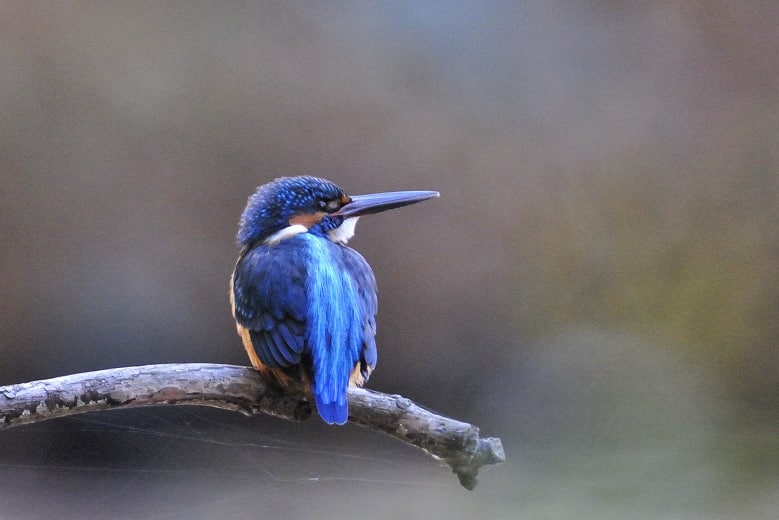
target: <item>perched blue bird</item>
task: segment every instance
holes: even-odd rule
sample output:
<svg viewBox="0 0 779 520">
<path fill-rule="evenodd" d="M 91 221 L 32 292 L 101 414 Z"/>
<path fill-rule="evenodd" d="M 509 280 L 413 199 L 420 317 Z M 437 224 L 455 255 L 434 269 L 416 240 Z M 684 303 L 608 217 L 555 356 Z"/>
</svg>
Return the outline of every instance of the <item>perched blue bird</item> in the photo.
<svg viewBox="0 0 779 520">
<path fill-rule="evenodd" d="M 439 193 L 431 191 L 409 191 L 350 196 L 332 182 L 312 176 L 282 177 L 260 187 L 249 199 L 241 218 L 237 239 L 241 251 L 231 278 L 230 300 L 239 335 L 254 367 L 284 385 L 291 379 L 309 383 L 320 416 L 329 424 L 344 424 L 348 419 L 347 386 L 363 386 L 378 361 L 375 341 L 377 302 L 375 277 L 369 265 L 360 254 L 345 245 L 353 235 L 358 216 L 380 212 L 437 197 Z"/>
</svg>

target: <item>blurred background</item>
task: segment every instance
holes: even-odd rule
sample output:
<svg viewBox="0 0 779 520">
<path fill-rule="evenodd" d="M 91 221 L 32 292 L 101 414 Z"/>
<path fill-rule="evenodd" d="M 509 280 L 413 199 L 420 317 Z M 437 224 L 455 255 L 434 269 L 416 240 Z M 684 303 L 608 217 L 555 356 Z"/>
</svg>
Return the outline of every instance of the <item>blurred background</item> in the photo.
<svg viewBox="0 0 779 520">
<path fill-rule="evenodd" d="M 439 189 L 439 200 L 361 220 L 353 245 L 372 263 L 380 286 L 379 363 L 369 387 L 405 395 L 438 412 L 479 425 L 484 435 L 502 437 L 509 462 L 483 470 L 476 491 L 466 492 L 448 470 L 409 447 L 356 427 L 332 428 L 188 408 L 101 413 L 0 432 L 0 515 L 4 518 L 339 518 L 573 518 L 774 519 L 779 510 L 779 3 L 698 1 L 658 3 L 593 1 L 568 2 L 229 2 L 5 2 L 0 25 L 0 385 L 105 368 L 167 362 L 247 363 L 229 312 L 227 284 L 237 253 L 234 238 L 240 213 L 256 186 L 282 175 L 309 173 L 332 179 L 352 194 L 403 189 Z"/>
</svg>

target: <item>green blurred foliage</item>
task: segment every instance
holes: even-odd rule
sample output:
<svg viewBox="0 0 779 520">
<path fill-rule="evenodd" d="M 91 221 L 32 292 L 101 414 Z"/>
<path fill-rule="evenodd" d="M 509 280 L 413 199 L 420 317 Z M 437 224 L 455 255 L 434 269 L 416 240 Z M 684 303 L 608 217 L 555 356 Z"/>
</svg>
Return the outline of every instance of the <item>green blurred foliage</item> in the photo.
<svg viewBox="0 0 779 520">
<path fill-rule="evenodd" d="M 517 293 L 526 303 L 516 302 L 522 330 L 530 330 L 533 318 L 541 331 L 572 323 L 596 323 L 605 327 L 617 327 L 680 348 L 685 357 L 712 370 L 711 375 L 728 382 L 739 392 L 757 399 L 777 394 L 777 313 L 779 298 L 779 224 L 777 210 L 779 176 L 767 168 L 743 172 L 719 168 L 714 160 L 696 166 L 696 171 L 642 171 L 640 165 L 651 161 L 651 157 L 637 157 L 614 165 L 606 172 L 585 168 L 579 176 L 568 178 L 564 184 L 548 188 L 555 205 L 531 205 L 524 213 L 541 223 L 529 246 L 536 251 L 520 274 L 535 273 L 529 289 Z M 766 152 L 750 143 L 743 144 L 756 155 Z M 527 242 L 527 236 L 515 240 Z"/>
</svg>

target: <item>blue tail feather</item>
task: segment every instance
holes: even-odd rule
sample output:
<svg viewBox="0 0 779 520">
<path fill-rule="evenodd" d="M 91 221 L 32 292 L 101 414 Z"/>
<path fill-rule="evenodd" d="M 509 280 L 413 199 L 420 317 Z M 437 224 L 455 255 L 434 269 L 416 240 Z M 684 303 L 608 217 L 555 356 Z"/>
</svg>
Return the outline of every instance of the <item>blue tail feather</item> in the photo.
<svg viewBox="0 0 779 520">
<path fill-rule="evenodd" d="M 362 344 L 363 320 L 358 292 L 349 276 L 343 276 L 343 247 L 323 238 L 306 233 L 299 238 L 306 241 L 308 254 L 311 259 L 307 273 L 306 286 L 308 305 L 306 329 L 306 339 L 312 362 L 311 385 L 319 414 L 328 424 L 344 424 L 348 418 L 348 408 L 346 396 L 349 377 L 351 371 L 360 358 L 360 348 Z"/>
<path fill-rule="evenodd" d="M 318 413 L 326 423 L 331 424 L 343 425 L 347 422 L 348 416 L 348 404 L 345 400 L 343 403 L 331 402 L 326 403 L 321 399 L 320 395 L 315 395 L 315 400 Z"/>
</svg>

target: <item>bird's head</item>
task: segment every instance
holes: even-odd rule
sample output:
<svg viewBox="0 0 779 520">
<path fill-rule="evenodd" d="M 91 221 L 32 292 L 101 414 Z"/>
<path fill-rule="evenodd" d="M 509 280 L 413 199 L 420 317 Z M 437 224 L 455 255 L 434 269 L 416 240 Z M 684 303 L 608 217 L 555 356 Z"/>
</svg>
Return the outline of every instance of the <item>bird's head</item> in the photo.
<svg viewBox="0 0 779 520">
<path fill-rule="evenodd" d="M 437 191 L 408 191 L 349 196 L 338 186 L 327 180 L 311 176 L 281 177 L 260 187 L 249 199 L 241 218 L 237 239 L 240 246 L 246 248 L 259 243 L 273 244 L 300 233 L 307 232 L 326 237 L 338 243 L 346 243 L 353 235 L 358 216 L 375 213 L 411 204 L 439 196 Z"/>
</svg>

